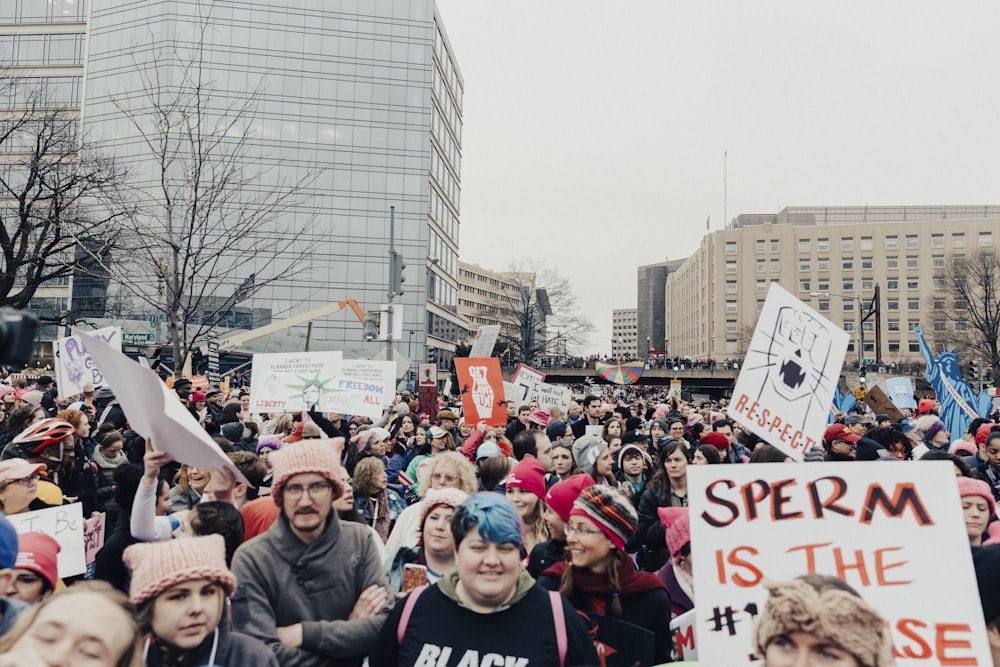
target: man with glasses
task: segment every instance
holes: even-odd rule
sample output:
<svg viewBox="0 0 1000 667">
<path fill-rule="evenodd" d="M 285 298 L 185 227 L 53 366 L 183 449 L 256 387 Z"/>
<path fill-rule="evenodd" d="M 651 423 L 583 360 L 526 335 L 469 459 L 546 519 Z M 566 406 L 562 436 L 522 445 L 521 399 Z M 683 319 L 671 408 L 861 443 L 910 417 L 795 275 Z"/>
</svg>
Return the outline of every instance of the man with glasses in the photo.
<svg viewBox="0 0 1000 667">
<path fill-rule="evenodd" d="M 280 511 L 277 519 L 266 532 L 238 548 L 231 567 L 240 585 L 232 601 L 233 621 L 237 629 L 269 644 L 282 666 L 360 666 L 362 657 L 371 652 L 391 606 L 381 562 L 369 530 L 364 524 L 340 521 L 332 505 L 343 493 L 340 462 L 343 439 L 306 440 L 273 452 L 270 457 L 273 473 L 272 496 Z"/>
</svg>

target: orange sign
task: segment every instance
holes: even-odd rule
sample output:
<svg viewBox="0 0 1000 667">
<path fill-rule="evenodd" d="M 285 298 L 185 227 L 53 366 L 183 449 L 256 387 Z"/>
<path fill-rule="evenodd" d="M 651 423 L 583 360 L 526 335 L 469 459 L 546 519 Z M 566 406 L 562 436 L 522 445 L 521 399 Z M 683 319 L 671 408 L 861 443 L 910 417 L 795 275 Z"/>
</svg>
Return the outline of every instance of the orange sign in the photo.
<svg viewBox="0 0 1000 667">
<path fill-rule="evenodd" d="M 482 421 L 491 426 L 505 426 L 507 422 L 502 372 L 498 358 L 470 358 L 458 357 L 454 359 L 458 384 L 462 398 L 463 412 L 466 422 L 474 424 Z"/>
</svg>

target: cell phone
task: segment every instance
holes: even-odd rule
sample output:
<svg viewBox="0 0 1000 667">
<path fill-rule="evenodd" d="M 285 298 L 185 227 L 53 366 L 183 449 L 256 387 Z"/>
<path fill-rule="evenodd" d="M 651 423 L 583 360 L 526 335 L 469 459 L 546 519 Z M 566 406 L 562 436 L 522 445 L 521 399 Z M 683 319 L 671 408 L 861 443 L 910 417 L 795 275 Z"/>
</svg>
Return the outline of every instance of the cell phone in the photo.
<svg viewBox="0 0 1000 667">
<path fill-rule="evenodd" d="M 427 570 L 426 566 L 417 564 L 404 564 L 403 569 L 403 580 L 401 592 L 406 593 L 416 588 L 427 584 Z"/>
</svg>

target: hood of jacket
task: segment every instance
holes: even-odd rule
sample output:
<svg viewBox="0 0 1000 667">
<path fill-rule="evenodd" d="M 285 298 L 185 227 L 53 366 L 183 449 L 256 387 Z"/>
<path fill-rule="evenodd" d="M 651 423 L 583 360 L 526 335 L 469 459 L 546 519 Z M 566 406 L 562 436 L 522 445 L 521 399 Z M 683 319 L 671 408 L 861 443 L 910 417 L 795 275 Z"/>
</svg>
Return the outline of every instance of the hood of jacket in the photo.
<svg viewBox="0 0 1000 667">
<path fill-rule="evenodd" d="M 497 608 L 494 612 L 502 611 L 520 602 L 535 585 L 535 580 L 525 569 L 519 569 L 515 587 L 514 595 L 504 604 Z M 436 584 L 443 594 L 453 601 L 464 607 L 464 603 L 458 595 L 456 590 L 459 579 L 458 570 L 452 570 Z"/>
</svg>

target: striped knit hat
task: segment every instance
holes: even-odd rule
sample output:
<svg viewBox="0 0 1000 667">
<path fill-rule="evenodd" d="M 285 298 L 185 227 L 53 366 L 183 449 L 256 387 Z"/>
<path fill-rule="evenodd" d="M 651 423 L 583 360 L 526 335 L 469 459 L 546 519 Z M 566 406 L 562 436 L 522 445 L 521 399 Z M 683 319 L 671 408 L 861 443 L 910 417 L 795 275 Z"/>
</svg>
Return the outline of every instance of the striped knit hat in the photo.
<svg viewBox="0 0 1000 667">
<path fill-rule="evenodd" d="M 164 591 L 179 584 L 198 579 L 206 579 L 220 584 L 230 596 L 236 591 L 236 578 L 226 565 L 225 539 L 220 535 L 213 534 L 204 536 L 179 538 L 161 542 L 137 543 L 124 550 L 123 559 L 132 571 L 129 596 L 132 603 L 139 605 L 157 596 Z"/>
<path fill-rule="evenodd" d="M 574 503 L 570 516 L 580 516 L 590 520 L 605 533 L 618 550 L 623 551 L 626 541 L 636 532 L 638 519 L 635 508 L 625 495 L 612 487 L 601 485 L 594 485 L 584 489 Z"/>
<path fill-rule="evenodd" d="M 343 493 L 340 470 L 340 461 L 344 443 L 344 438 L 304 440 L 285 446 L 271 454 L 269 458 L 272 468 L 272 497 L 275 504 L 281 506 L 283 488 L 288 479 L 295 475 L 303 473 L 315 473 L 327 479 L 333 486 L 333 498 L 339 498 Z"/>
</svg>

